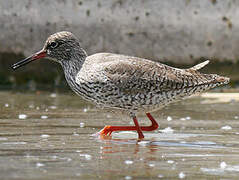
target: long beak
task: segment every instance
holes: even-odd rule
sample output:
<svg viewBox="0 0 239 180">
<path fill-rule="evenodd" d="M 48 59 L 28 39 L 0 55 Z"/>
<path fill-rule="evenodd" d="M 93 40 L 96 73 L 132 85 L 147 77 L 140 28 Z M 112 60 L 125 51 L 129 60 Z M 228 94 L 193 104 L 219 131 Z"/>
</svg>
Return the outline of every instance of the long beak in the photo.
<svg viewBox="0 0 239 180">
<path fill-rule="evenodd" d="M 46 50 L 42 50 L 34 54 L 33 55 L 26 58 L 16 63 L 11 66 L 12 69 L 15 70 L 20 67 L 25 65 L 33 61 L 41 58 L 46 57 Z"/>
</svg>

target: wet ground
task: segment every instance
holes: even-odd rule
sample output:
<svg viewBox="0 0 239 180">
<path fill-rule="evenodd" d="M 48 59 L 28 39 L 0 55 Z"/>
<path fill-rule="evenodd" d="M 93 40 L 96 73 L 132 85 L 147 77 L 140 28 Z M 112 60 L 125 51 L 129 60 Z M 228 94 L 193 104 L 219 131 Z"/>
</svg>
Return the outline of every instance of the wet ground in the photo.
<svg viewBox="0 0 239 180">
<path fill-rule="evenodd" d="M 196 97 L 171 105 L 160 111 L 152 114 L 161 126 L 158 131 L 146 133 L 143 141 L 137 142 L 137 134 L 133 132 L 124 132 L 114 133 L 112 138 L 102 139 L 90 136 L 106 125 L 130 125 L 133 121 L 123 114 L 117 114 L 97 109 L 92 105 L 87 103 L 71 93 L 55 93 L 47 92 L 21 93 L 0 91 L 0 179 L 123 179 L 127 180 L 134 179 L 217 179 L 236 179 L 239 175 L 239 93 L 214 93 L 204 94 L 200 97 Z M 139 120 L 142 125 L 146 125 L 150 123 L 144 114 L 139 114 Z"/>
</svg>

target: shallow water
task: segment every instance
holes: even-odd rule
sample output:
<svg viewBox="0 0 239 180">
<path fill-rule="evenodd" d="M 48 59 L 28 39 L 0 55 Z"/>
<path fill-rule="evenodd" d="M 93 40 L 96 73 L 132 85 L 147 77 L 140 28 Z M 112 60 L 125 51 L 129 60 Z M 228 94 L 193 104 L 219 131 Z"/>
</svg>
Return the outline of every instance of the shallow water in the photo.
<svg viewBox="0 0 239 180">
<path fill-rule="evenodd" d="M 113 113 L 97 109 L 92 105 L 87 103 L 75 95 L 54 93 L 37 91 L 36 93 L 18 93 L 1 91 L 0 97 L 0 179 L 127 179 L 168 179 L 172 178 L 199 179 L 238 178 L 239 172 L 239 94 L 235 93 L 231 94 L 210 93 L 204 94 L 200 97 L 194 97 L 172 105 L 158 112 L 151 113 L 160 124 L 159 130 L 145 133 L 145 139 L 137 142 L 137 134 L 133 132 L 124 132 L 114 133 L 111 138 L 103 139 L 91 136 L 106 125 L 128 125 L 133 123 L 126 115 Z M 142 125 L 146 125 L 150 122 L 143 113 L 137 117 Z"/>
</svg>

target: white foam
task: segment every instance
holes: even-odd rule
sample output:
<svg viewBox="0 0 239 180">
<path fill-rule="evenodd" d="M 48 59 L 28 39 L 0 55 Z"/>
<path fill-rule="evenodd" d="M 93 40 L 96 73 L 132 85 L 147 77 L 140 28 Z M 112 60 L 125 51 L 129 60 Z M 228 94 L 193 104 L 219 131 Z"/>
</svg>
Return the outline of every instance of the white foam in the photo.
<svg viewBox="0 0 239 180">
<path fill-rule="evenodd" d="M 223 130 L 231 130 L 233 128 L 231 126 L 227 125 L 220 128 Z"/>
<path fill-rule="evenodd" d="M 130 176 L 125 176 L 125 179 L 127 180 L 131 180 L 133 178 Z"/>
<path fill-rule="evenodd" d="M 167 118 L 167 121 L 171 121 L 172 119 L 171 115 L 170 117 L 169 115 Z"/>
<path fill-rule="evenodd" d="M 41 119 L 47 119 L 49 117 L 45 115 L 43 115 L 42 114 Z"/>
<path fill-rule="evenodd" d="M 88 154 L 80 154 L 81 157 L 85 157 L 86 160 L 91 160 L 92 158 L 92 156 Z"/>
<path fill-rule="evenodd" d="M 186 175 L 182 172 L 180 172 L 178 176 L 180 179 L 186 178 L 185 177 Z"/>
<path fill-rule="evenodd" d="M 81 122 L 80 125 L 81 128 L 85 127 L 85 123 Z"/>
<path fill-rule="evenodd" d="M 220 168 L 223 169 L 225 169 L 227 165 L 225 162 L 221 162 L 220 164 Z"/>
<path fill-rule="evenodd" d="M 42 133 L 41 138 L 47 138 L 51 136 L 47 134 L 43 134 Z"/>
<path fill-rule="evenodd" d="M 58 95 L 55 93 L 54 93 L 50 94 L 51 99 L 52 98 L 54 98 Z"/>
<path fill-rule="evenodd" d="M 42 163 L 36 163 L 37 168 L 38 167 L 41 167 L 46 166 Z"/>
<path fill-rule="evenodd" d="M 170 127 L 168 127 L 162 130 L 160 130 L 161 132 L 166 133 L 173 133 L 174 130 Z"/>
<path fill-rule="evenodd" d="M 133 161 L 131 160 L 125 160 L 124 163 L 128 165 L 133 164 Z"/>
<path fill-rule="evenodd" d="M 27 117 L 27 115 L 25 114 L 19 114 L 18 117 L 20 119 L 26 119 Z"/>
<path fill-rule="evenodd" d="M 172 160 L 168 160 L 167 163 L 172 164 L 175 162 Z"/>
</svg>

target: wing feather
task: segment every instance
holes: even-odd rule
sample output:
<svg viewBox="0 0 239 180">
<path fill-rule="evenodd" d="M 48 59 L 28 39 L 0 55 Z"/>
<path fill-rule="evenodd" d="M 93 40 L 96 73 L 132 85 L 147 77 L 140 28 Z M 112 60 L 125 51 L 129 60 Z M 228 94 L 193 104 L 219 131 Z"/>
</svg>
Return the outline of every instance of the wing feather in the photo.
<svg viewBox="0 0 239 180">
<path fill-rule="evenodd" d="M 122 91 L 126 93 L 144 93 L 156 91 L 159 92 L 167 91 L 175 89 L 183 86 L 185 82 L 183 78 L 181 70 L 173 68 L 163 64 L 137 58 L 137 59 L 133 58 L 133 59 L 122 60 L 113 62 L 107 66 L 104 70 L 105 74 L 111 82 L 116 86 Z"/>
</svg>

